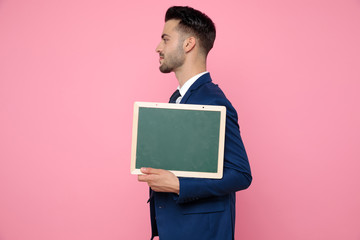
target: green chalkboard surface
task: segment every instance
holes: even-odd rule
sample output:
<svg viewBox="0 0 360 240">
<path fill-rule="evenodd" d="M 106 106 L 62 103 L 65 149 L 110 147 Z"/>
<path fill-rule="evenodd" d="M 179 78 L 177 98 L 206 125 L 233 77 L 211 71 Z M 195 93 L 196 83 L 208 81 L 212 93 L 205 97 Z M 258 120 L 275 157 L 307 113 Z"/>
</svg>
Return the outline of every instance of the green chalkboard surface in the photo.
<svg viewBox="0 0 360 240">
<path fill-rule="evenodd" d="M 226 112 L 226 108 L 222 106 L 194 105 L 183 104 L 153 103 L 135 102 L 134 107 L 133 134 L 131 166 L 131 172 L 134 174 L 140 174 L 140 167 L 148 167 L 164 169 L 172 171 L 175 175 L 183 177 L 221 178 L 223 169 L 223 156 Z"/>
</svg>

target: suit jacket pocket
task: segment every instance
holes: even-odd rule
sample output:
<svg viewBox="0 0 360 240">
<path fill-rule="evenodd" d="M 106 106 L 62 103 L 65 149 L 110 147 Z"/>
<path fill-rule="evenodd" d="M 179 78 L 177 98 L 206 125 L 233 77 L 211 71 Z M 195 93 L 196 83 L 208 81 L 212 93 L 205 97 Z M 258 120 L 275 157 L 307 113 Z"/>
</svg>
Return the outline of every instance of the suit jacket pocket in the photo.
<svg viewBox="0 0 360 240">
<path fill-rule="evenodd" d="M 187 214 L 206 213 L 219 212 L 224 211 L 225 207 L 225 199 L 222 197 L 212 197 L 214 198 L 210 198 L 202 199 L 182 204 L 180 204 L 180 207 L 183 214 Z"/>
</svg>

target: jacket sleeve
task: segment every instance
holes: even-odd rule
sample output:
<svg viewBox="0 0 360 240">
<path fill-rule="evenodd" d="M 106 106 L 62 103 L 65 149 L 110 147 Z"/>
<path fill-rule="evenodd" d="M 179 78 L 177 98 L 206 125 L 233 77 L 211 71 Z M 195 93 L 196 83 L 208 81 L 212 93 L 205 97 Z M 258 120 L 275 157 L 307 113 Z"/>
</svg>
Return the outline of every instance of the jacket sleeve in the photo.
<svg viewBox="0 0 360 240">
<path fill-rule="evenodd" d="M 180 186 L 180 192 L 176 203 L 184 203 L 194 201 L 203 198 L 226 195 L 227 194 L 248 188 L 250 186 L 252 179 L 248 158 L 240 135 L 237 114 L 231 103 L 226 100 L 225 102 L 212 102 L 211 105 L 223 105 L 227 107 L 226 126 L 225 137 L 224 158 L 224 162 L 223 179 L 184 178 L 179 178 Z"/>
</svg>

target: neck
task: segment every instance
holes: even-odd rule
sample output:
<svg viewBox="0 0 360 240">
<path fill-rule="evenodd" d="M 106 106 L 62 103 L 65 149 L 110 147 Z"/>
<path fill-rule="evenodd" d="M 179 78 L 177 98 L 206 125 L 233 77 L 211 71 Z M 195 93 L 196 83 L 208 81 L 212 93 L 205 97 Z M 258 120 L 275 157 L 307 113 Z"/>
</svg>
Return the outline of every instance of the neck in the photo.
<svg viewBox="0 0 360 240">
<path fill-rule="evenodd" d="M 186 63 L 174 72 L 179 83 L 179 86 L 182 87 L 185 83 L 187 81 L 192 77 L 198 74 L 206 71 L 206 61 L 188 61 L 190 62 Z"/>
</svg>

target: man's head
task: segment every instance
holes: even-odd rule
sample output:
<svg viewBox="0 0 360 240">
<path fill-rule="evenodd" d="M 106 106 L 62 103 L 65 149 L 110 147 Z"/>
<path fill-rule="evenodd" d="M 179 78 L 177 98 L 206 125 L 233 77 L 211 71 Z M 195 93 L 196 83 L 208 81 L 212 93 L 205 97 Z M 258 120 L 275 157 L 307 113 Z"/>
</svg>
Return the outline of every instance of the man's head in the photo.
<svg viewBox="0 0 360 240">
<path fill-rule="evenodd" d="M 211 19 L 199 11 L 189 7 L 179 7 L 175 6 L 168 9 L 165 18 L 165 24 L 162 36 L 161 35 L 162 40 L 159 44 L 156 49 L 160 56 L 160 72 L 167 73 L 179 70 L 185 62 L 186 54 L 196 49 L 197 53 L 206 59 L 208 53 L 213 46 L 216 33 L 214 24 Z"/>
<path fill-rule="evenodd" d="M 199 46 L 202 50 L 203 54 L 207 55 L 212 48 L 215 40 L 216 35 L 216 31 L 215 26 L 211 19 L 203 13 L 195 9 L 188 7 L 175 6 L 168 9 L 165 16 L 165 22 L 172 20 L 179 20 L 179 23 L 176 29 L 181 32 L 185 36 L 193 36 L 197 38 L 199 42 Z"/>
</svg>

